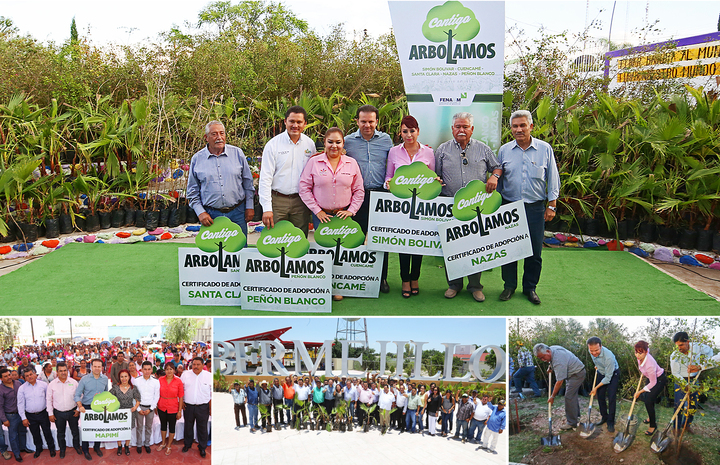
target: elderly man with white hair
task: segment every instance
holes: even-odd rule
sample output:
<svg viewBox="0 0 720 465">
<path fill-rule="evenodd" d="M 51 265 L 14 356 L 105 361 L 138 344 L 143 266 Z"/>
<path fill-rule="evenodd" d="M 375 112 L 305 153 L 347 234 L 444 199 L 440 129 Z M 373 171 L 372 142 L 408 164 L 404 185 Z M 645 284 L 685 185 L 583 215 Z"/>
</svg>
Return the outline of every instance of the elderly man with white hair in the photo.
<svg viewBox="0 0 720 465">
<path fill-rule="evenodd" d="M 472 113 L 460 112 L 453 116 L 451 129 L 453 136 L 453 140 L 445 142 L 438 147 L 435 153 L 435 171 L 442 180 L 443 184 L 441 195 L 446 196 L 454 196 L 456 192 L 475 179 L 486 183 L 486 193 L 492 193 L 498 185 L 498 180 L 503 174 L 500 164 L 491 149 L 485 144 L 471 137 L 474 129 L 474 119 Z M 482 291 L 483 287 L 480 283 L 481 273 L 477 272 L 468 276 L 467 290 L 472 293 L 473 298 L 478 302 L 483 302 L 485 297 Z M 454 298 L 463 287 L 463 277 L 453 280 L 448 280 L 448 288 L 444 295 L 449 299 Z"/>
<path fill-rule="evenodd" d="M 553 404 L 554 400 L 561 388 L 564 382 L 567 382 L 565 394 L 565 407 L 566 423 L 560 427 L 564 430 L 576 429 L 580 414 L 580 409 L 578 395 L 579 390 L 585 379 L 586 373 L 584 364 L 572 353 L 561 346 L 555 345 L 549 347 L 545 344 L 539 343 L 534 346 L 533 351 L 536 357 L 541 360 L 550 363 L 550 368 L 548 372 L 552 371 L 555 373 L 556 381 L 552 387 L 552 392 L 548 403 Z"/>
<path fill-rule="evenodd" d="M 244 154 L 240 148 L 226 143 L 225 127 L 221 121 L 211 121 L 205 127 L 205 136 L 206 146 L 192 157 L 188 176 L 187 191 L 187 198 L 202 225 L 209 226 L 213 224 L 213 220 L 219 216 L 224 216 L 240 226 L 243 232 L 247 235 L 247 221 L 251 221 L 254 215 L 254 191 L 252 174 Z"/>
<path fill-rule="evenodd" d="M 533 255 L 524 259 L 524 267 L 522 283 L 523 291 L 529 301 L 536 305 L 541 303 L 536 291 L 542 268 L 541 256 L 545 222 L 553 219 L 556 212 L 556 202 L 559 195 L 560 180 L 552 147 L 548 143 L 532 137 L 533 121 L 531 113 L 525 109 L 513 112 L 510 118 L 511 132 L 515 140 L 501 146 L 498 152 L 498 159 L 501 165 L 503 175 L 498 184 L 498 190 L 503 197 L 503 202 L 507 203 L 522 200 L 524 204 L 532 247 Z M 517 287 L 517 261 L 502 266 L 502 276 L 504 283 L 504 289 L 500 296 L 501 301 L 509 301 Z"/>
</svg>

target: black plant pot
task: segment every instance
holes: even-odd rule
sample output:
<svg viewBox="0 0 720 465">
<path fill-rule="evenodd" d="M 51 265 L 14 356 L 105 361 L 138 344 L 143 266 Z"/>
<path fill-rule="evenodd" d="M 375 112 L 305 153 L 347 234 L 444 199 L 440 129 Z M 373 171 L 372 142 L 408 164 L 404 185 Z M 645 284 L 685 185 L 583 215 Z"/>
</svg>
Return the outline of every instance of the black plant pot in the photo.
<svg viewBox="0 0 720 465">
<path fill-rule="evenodd" d="M 585 223 L 585 227 L 583 231 L 583 235 L 595 236 L 599 235 L 600 227 L 600 223 L 597 219 L 593 218 L 588 218 Z"/>
<path fill-rule="evenodd" d="M 79 230 L 80 231 L 85 231 L 86 221 L 86 219 L 81 217 L 77 214 L 74 219 L 75 219 L 75 229 Z"/>
<path fill-rule="evenodd" d="M 0 234 L 0 243 L 8 243 L 15 242 L 16 238 L 16 228 L 14 224 L 15 223 L 10 222 L 9 224 L 8 222 L 8 231 L 6 236 L 1 236 Z"/>
<path fill-rule="evenodd" d="M 38 238 L 38 228 L 36 224 L 32 223 L 28 223 L 20 222 L 18 225 L 21 233 L 17 235 L 17 238 L 22 241 L 27 243 L 36 241 Z"/>
<path fill-rule="evenodd" d="M 638 237 L 642 242 L 654 242 L 656 239 L 656 233 L 657 229 L 655 223 L 643 222 L 639 224 Z"/>
<path fill-rule="evenodd" d="M 43 221 L 41 224 L 38 224 L 38 237 L 46 237 L 46 227 Z"/>
<path fill-rule="evenodd" d="M 570 224 L 569 231 L 569 232 L 573 234 L 579 234 L 585 229 L 586 219 L 584 218 L 575 218 L 573 221 L 572 219 Z"/>
<path fill-rule="evenodd" d="M 85 220 L 84 231 L 91 232 L 96 232 L 100 230 L 100 220 L 98 214 L 87 214 Z"/>
<path fill-rule="evenodd" d="M 157 229 L 159 223 L 159 219 L 160 213 L 158 210 L 147 210 L 145 213 L 145 217 L 146 221 L 145 228 L 150 231 Z"/>
<path fill-rule="evenodd" d="M 626 220 L 622 220 L 617 223 L 617 231 L 616 229 L 618 239 L 621 240 L 626 240 L 628 237 L 628 221 Z M 616 235 L 612 234 L 613 238 Z"/>
<path fill-rule="evenodd" d="M 111 212 L 101 212 L 97 215 L 99 216 L 100 226 L 101 229 L 108 229 L 112 227 L 112 216 Z"/>
<path fill-rule="evenodd" d="M 119 228 L 123 226 L 125 221 L 125 211 L 123 210 L 115 210 L 112 212 L 111 227 L 114 228 Z"/>
<path fill-rule="evenodd" d="M 182 225 L 186 223 L 187 221 L 187 208 L 185 204 L 181 203 L 179 203 L 177 207 L 179 224 Z"/>
<path fill-rule="evenodd" d="M 545 223 L 545 230 L 552 231 L 559 231 L 560 227 L 561 221 L 558 215 L 557 215 L 550 221 Z"/>
<path fill-rule="evenodd" d="M 699 230 L 698 233 L 696 248 L 699 251 L 709 251 L 712 249 L 713 235 L 713 231 L 707 230 Z"/>
<path fill-rule="evenodd" d="M 715 232 L 713 235 L 713 244 L 712 248 L 715 253 L 720 253 L 720 232 Z"/>
<path fill-rule="evenodd" d="M 194 224 L 199 222 L 197 215 L 193 209 L 188 205 L 186 211 L 187 209 L 187 223 Z"/>
<path fill-rule="evenodd" d="M 168 210 L 169 212 L 167 223 L 167 227 L 173 228 L 177 227 L 180 225 L 179 214 L 179 210 L 175 208 L 173 208 Z"/>
<path fill-rule="evenodd" d="M 680 248 L 685 249 L 694 249 L 697 243 L 697 239 L 698 235 L 697 231 L 690 229 L 683 229 L 680 233 L 678 244 Z"/>
<path fill-rule="evenodd" d="M 638 220 L 634 219 L 628 219 L 627 222 L 627 238 L 632 239 L 637 237 L 638 228 L 639 224 Z"/>
<path fill-rule="evenodd" d="M 134 223 L 135 227 L 141 228 L 145 228 L 147 223 L 146 220 L 145 211 L 141 210 L 137 210 L 135 213 L 135 221 Z"/>
<path fill-rule="evenodd" d="M 170 209 L 168 208 L 163 208 L 160 210 L 160 214 L 158 226 L 163 227 L 167 227 L 170 213 Z"/>
<path fill-rule="evenodd" d="M 60 223 L 59 219 L 52 218 L 48 218 L 44 220 L 45 228 L 45 237 L 49 238 L 54 238 L 59 237 L 60 233 Z"/>
<path fill-rule="evenodd" d="M 67 214 L 61 214 L 59 218 L 60 222 L 60 234 L 69 234 L 73 232 L 73 228 L 71 216 Z"/>
<path fill-rule="evenodd" d="M 666 247 L 677 243 L 678 231 L 674 228 L 663 226 L 659 227 L 657 243 Z"/>
</svg>

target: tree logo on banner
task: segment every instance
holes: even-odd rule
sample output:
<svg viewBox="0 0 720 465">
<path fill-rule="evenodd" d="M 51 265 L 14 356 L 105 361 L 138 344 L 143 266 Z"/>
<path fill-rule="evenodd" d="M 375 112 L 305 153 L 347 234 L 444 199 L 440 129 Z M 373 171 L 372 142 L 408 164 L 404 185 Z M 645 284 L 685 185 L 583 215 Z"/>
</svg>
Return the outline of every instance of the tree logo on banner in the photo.
<svg viewBox="0 0 720 465">
<path fill-rule="evenodd" d="M 280 257 L 280 277 L 290 278 L 286 264 L 286 257 L 299 258 L 305 255 L 309 249 L 309 242 L 301 230 L 288 221 L 283 220 L 276 223 L 272 229 L 267 228 L 263 229 L 257 243 L 257 248 L 260 253 L 266 257 L 273 258 Z"/>
<path fill-rule="evenodd" d="M 453 39 L 464 42 L 474 39 L 480 31 L 480 24 L 472 10 L 464 6 L 458 1 L 447 1 L 442 5 L 436 6 L 429 10 L 425 21 L 422 26 L 422 33 L 429 41 L 437 43 L 447 42 L 437 46 L 421 46 L 423 50 L 419 50 L 415 45 L 411 50 L 410 59 L 435 58 L 445 59 L 447 64 L 457 64 L 457 58 L 492 58 L 496 55 L 493 49 L 495 44 L 459 44 L 453 45 Z"/>
<path fill-rule="evenodd" d="M 489 230 L 494 228 L 493 224 L 484 225 L 481 215 L 489 215 L 498 210 L 502 203 L 502 196 L 496 191 L 490 194 L 486 193 L 486 187 L 485 183 L 479 180 L 473 180 L 464 187 L 457 191 L 454 197 L 453 216 L 457 219 L 463 221 L 470 221 L 477 218 L 477 229 L 481 236 L 489 235 Z M 489 217 L 488 220 L 492 221 Z"/>
<path fill-rule="evenodd" d="M 328 223 L 321 223 L 315 234 L 315 240 L 320 246 L 331 248 L 335 248 L 333 265 L 340 266 L 343 264 L 340 260 L 340 250 L 341 246 L 349 249 L 355 248 L 363 244 L 365 237 L 359 224 L 350 218 L 342 219 L 336 216 L 331 219 Z"/>
<path fill-rule="evenodd" d="M 228 265 L 234 266 L 230 256 L 223 259 L 223 252 L 239 252 L 246 244 L 246 237 L 239 226 L 226 217 L 221 216 L 214 219 L 212 225 L 208 227 L 202 226 L 195 240 L 196 246 L 205 252 L 212 253 L 217 252 L 217 263 L 218 271 L 225 272 L 228 270 Z"/>
<path fill-rule="evenodd" d="M 418 161 L 398 168 L 389 183 L 389 190 L 395 197 L 406 199 L 411 197 L 410 211 L 410 219 L 419 219 L 416 209 L 416 199 L 430 200 L 436 198 L 440 193 L 442 189 L 442 185 L 437 179 L 436 173 L 431 170 L 423 163 Z"/>
</svg>

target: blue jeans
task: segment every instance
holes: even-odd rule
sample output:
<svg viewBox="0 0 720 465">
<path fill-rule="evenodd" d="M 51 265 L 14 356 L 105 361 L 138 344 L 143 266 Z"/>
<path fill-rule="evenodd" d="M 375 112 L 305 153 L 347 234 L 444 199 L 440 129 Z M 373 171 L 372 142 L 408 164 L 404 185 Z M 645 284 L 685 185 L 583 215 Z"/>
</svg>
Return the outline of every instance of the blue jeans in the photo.
<svg viewBox="0 0 720 465">
<path fill-rule="evenodd" d="M 481 436 L 483 431 L 485 427 L 485 423 L 475 419 L 471 418 L 468 436 L 471 440 L 475 435 L 475 439 L 479 442 L 481 441 Z M 478 430 L 476 435 L 475 433 L 476 427 Z"/>
<path fill-rule="evenodd" d="M 688 425 L 692 424 L 695 415 L 690 415 L 686 416 L 689 401 L 689 409 L 697 409 L 697 405 L 699 396 L 697 392 L 692 392 L 689 397 L 687 402 L 683 403 L 683 407 L 678 415 L 678 425 L 681 429 L 684 427 L 686 420 Z M 679 384 L 675 383 L 674 386 L 674 397 L 675 409 L 679 406 L 681 401 L 684 399 L 686 393 Z"/>
<path fill-rule="evenodd" d="M 408 410 L 406 414 L 406 429 L 412 433 L 414 433 L 417 419 L 417 414 L 416 410 Z"/>
<path fill-rule="evenodd" d="M 530 367 L 523 367 L 518 369 L 513 376 L 513 380 L 515 388 L 515 392 L 522 392 L 523 382 L 526 378 L 536 397 L 540 397 L 541 393 L 540 389 L 539 389 L 535 379 L 535 365 Z"/>
<path fill-rule="evenodd" d="M 258 416 L 258 405 L 248 404 L 249 420 L 251 429 L 255 429 L 259 426 L 257 424 Z"/>
<path fill-rule="evenodd" d="M 7 451 L 8 447 L 8 446 L 5 441 L 4 431 L 3 431 L 1 427 L 0 428 L 0 454 L 2 454 Z"/>
<path fill-rule="evenodd" d="M 22 420 L 18 413 L 14 414 L 6 414 L 6 418 L 10 422 L 9 435 L 10 447 L 15 457 L 20 457 L 20 450 L 25 450 L 27 447 L 26 440 L 27 428 L 22 425 Z"/>
<path fill-rule="evenodd" d="M 461 437 L 463 439 L 467 439 L 468 437 L 468 421 L 466 420 L 458 420 L 457 423 L 457 428 L 458 426 L 457 432 Z"/>
<path fill-rule="evenodd" d="M 214 219 L 220 216 L 224 216 L 228 218 L 233 222 L 239 226 L 247 238 L 247 224 L 245 220 L 245 207 L 243 203 L 239 206 L 231 211 L 227 213 L 223 213 L 220 211 L 211 207 L 204 207 L 209 215 Z"/>
<path fill-rule="evenodd" d="M 448 434 L 452 432 L 452 425 L 453 413 L 444 413 L 443 411 L 442 416 L 442 427 L 441 432 L 444 434 Z"/>
<path fill-rule="evenodd" d="M 291 399 L 284 398 L 284 405 L 290 408 L 286 409 L 287 423 L 291 425 L 291 427 L 294 423 L 294 399 L 295 398 Z"/>
<path fill-rule="evenodd" d="M 534 291 L 539 281 L 542 265 L 541 255 L 544 236 L 544 225 L 545 201 L 540 201 L 532 203 L 524 203 L 533 253 L 533 255 L 524 259 L 524 268 L 522 282 L 522 287 L 524 292 Z M 517 262 L 513 262 L 502 266 L 502 278 L 504 282 L 504 288 L 515 290 L 517 287 Z"/>
</svg>

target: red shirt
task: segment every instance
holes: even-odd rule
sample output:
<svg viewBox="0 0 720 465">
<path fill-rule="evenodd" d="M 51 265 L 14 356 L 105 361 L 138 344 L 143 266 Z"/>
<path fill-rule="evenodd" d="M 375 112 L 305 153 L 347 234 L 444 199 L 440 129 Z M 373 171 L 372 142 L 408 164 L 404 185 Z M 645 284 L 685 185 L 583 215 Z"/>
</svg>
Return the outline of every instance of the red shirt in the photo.
<svg viewBox="0 0 720 465">
<path fill-rule="evenodd" d="M 180 378 L 175 375 L 171 383 L 167 383 L 167 378 L 164 376 L 159 379 L 160 385 L 160 398 L 157 405 L 157 408 L 168 413 L 177 413 L 179 409 L 179 402 L 178 398 L 184 398 L 184 389 L 183 384 Z"/>
</svg>

